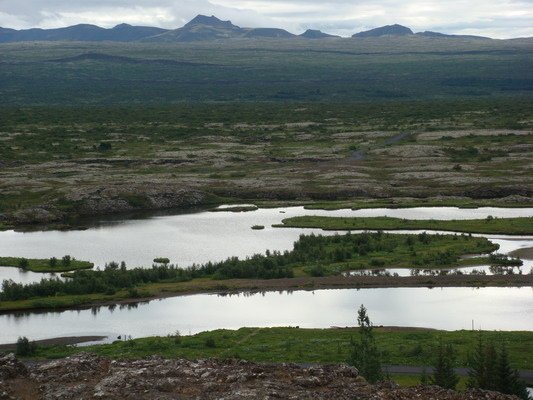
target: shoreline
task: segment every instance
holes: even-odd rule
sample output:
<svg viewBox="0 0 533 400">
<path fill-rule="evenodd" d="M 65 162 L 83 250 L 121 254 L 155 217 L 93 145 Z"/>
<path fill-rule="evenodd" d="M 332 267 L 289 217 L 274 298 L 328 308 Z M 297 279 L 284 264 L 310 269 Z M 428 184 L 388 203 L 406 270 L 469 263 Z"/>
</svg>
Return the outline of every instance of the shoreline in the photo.
<svg viewBox="0 0 533 400">
<path fill-rule="evenodd" d="M 41 346 L 69 345 L 75 345 L 83 343 L 96 342 L 102 341 L 108 337 L 106 336 L 64 336 L 38 340 L 32 341 Z M 7 352 L 15 350 L 17 343 L 9 343 L 7 344 L 0 344 L 0 353 Z"/>
<path fill-rule="evenodd" d="M 275 291 L 306 291 L 340 289 L 410 288 L 438 288 L 467 287 L 475 288 L 490 287 L 533 287 L 533 275 L 529 274 L 521 275 L 457 275 L 435 276 L 386 277 L 366 276 L 350 276 L 304 277 L 263 280 L 253 279 L 231 279 L 223 281 L 212 281 L 169 283 L 161 283 L 139 288 L 141 290 L 158 290 L 150 295 L 133 298 L 118 297 L 114 298 L 101 298 L 81 303 L 75 303 L 86 296 L 70 297 L 74 304 L 64 304 L 58 303 L 49 307 L 33 306 L 32 301 L 60 299 L 60 297 L 27 300 L 19 302 L 19 307 L 4 307 L 0 302 L 0 315 L 24 313 L 60 312 L 68 310 L 80 310 L 117 305 L 124 305 L 147 302 L 166 298 L 204 294 L 223 295 L 270 292 Z"/>
<path fill-rule="evenodd" d="M 457 199 L 453 197 L 449 199 L 417 198 L 404 197 L 379 199 L 330 200 L 326 202 L 318 200 L 289 200 L 247 199 L 229 199 L 225 202 L 208 203 L 189 207 L 136 209 L 114 212 L 102 212 L 89 215 L 69 214 L 62 219 L 46 222 L 37 221 L 20 223 L 15 220 L 5 217 L 3 223 L 0 221 L 0 232 L 11 230 L 18 232 L 27 232 L 57 230 L 61 231 L 78 230 L 86 230 L 103 218 L 119 218 L 127 220 L 133 218 L 147 218 L 154 215 L 176 215 L 193 212 L 231 212 L 254 211 L 260 209 L 265 209 L 289 207 L 302 207 L 309 211 L 317 210 L 330 211 L 345 209 L 355 210 L 379 208 L 402 209 L 424 207 L 438 208 L 443 207 L 456 207 L 460 209 L 474 209 L 490 207 L 497 208 L 533 208 L 533 200 L 526 202 L 507 202 L 502 199 L 477 199 L 465 198 Z M 245 203 L 255 204 L 255 210 L 250 209 L 242 210 L 239 206 L 226 209 L 218 209 L 223 205 L 239 205 Z"/>
</svg>

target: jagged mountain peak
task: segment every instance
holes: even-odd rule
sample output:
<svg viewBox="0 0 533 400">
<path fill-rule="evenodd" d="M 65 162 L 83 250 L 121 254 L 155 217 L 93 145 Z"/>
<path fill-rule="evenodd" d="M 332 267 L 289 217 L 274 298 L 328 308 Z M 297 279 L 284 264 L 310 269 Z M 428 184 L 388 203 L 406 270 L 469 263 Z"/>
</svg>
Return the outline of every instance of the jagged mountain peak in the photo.
<svg viewBox="0 0 533 400">
<path fill-rule="evenodd" d="M 237 27 L 230 21 L 224 21 L 220 19 L 213 15 L 209 16 L 199 14 L 185 25 L 184 27 L 188 27 L 196 25 L 205 25 L 213 27 L 224 28 L 230 28 Z"/>
</svg>

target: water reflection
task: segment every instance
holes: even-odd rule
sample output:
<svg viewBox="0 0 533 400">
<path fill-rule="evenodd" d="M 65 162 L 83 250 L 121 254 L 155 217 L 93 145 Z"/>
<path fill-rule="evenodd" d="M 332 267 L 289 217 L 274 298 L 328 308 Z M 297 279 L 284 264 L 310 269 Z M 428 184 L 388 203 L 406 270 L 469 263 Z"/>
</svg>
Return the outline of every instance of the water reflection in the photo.
<svg viewBox="0 0 533 400">
<path fill-rule="evenodd" d="M 11 267 L 6 267 L 0 266 L 0 283 L 4 280 L 12 280 L 19 283 L 27 284 L 31 283 L 40 282 L 44 278 L 48 279 L 53 278 L 60 278 L 61 280 L 60 274 L 50 273 L 36 273 L 19 268 Z"/>
<path fill-rule="evenodd" d="M 533 269 L 521 266 L 501 266 L 481 265 L 479 266 L 475 266 L 458 268 L 438 269 L 410 268 L 387 268 L 357 270 L 346 272 L 345 276 L 370 276 L 393 277 L 424 276 L 464 275 L 514 275 L 533 274 Z"/>
<path fill-rule="evenodd" d="M 23 313 L 0 315 L 0 343 L 14 342 L 22 334 L 34 340 L 65 336 L 107 336 L 114 337 L 125 334 L 140 337 L 155 335 L 166 335 L 176 331 L 196 333 L 202 331 L 222 328 L 235 329 L 245 326 L 255 326 L 260 327 L 297 325 L 303 327 L 327 328 L 333 326 L 353 326 L 356 322 L 356 309 L 364 303 L 376 325 L 413 326 L 453 330 L 470 328 L 474 319 L 476 329 L 521 330 L 533 330 L 533 288 L 483 288 L 479 289 L 463 288 L 392 288 L 388 289 L 354 289 L 307 291 L 292 291 L 214 295 L 196 295 L 163 299 L 156 301 L 97 307 L 85 310 L 54 311 L 39 313 Z"/>
<path fill-rule="evenodd" d="M 318 215 L 344 217 L 349 216 L 387 216 L 414 219 L 461 219 L 484 218 L 489 215 L 501 217 L 533 216 L 533 208 L 495 208 L 461 209 L 451 207 L 433 208 L 394 209 L 338 210 L 334 211 L 306 210 L 302 207 L 266 209 L 242 213 L 226 212 L 202 212 L 154 216 L 144 219 L 121 219 L 109 218 L 86 230 L 80 231 L 54 231 L 21 233 L 12 231 L 0 232 L 0 254 L 5 255 L 32 258 L 47 258 L 64 254 L 69 254 L 78 259 L 91 261 L 101 266 L 110 261 L 125 261 L 129 267 L 150 266 L 155 257 L 167 257 L 174 263 L 185 266 L 223 259 L 232 256 L 244 257 L 256 253 L 263 253 L 266 249 L 284 251 L 292 248 L 292 244 L 302 232 L 320 232 L 324 234 L 334 234 L 315 230 L 286 229 L 272 228 L 271 224 L 279 224 L 283 218 L 305 215 Z M 252 225 L 264 225 L 264 230 L 251 230 Z M 529 246 L 533 246 L 529 237 Z"/>
</svg>

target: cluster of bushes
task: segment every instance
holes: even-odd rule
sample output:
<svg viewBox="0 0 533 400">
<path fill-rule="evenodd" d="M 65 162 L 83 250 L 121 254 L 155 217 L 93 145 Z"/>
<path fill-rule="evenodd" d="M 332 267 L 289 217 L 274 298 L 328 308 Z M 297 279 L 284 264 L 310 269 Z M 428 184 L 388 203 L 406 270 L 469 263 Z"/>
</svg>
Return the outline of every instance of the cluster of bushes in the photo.
<svg viewBox="0 0 533 400">
<path fill-rule="evenodd" d="M 162 264 L 155 264 L 149 269 L 141 268 L 127 269 L 125 263 L 120 264 L 113 262 L 107 264 L 103 270 L 81 270 L 69 274 L 69 279 L 63 280 L 55 278 L 43 279 L 39 282 L 26 285 L 9 280 L 3 280 L 0 301 L 12 301 L 23 300 L 38 297 L 47 297 L 61 295 L 73 295 L 99 293 L 111 295 L 122 289 L 127 289 L 131 297 L 139 297 L 134 286 L 150 283 L 155 283 L 165 281 L 179 282 L 204 277 L 212 277 L 216 279 L 245 278 L 254 279 L 252 278 L 267 279 L 293 277 L 292 269 L 288 265 L 288 260 L 293 258 L 277 253 L 267 253 L 267 255 L 257 255 L 241 260 L 236 257 L 228 258 L 227 260 L 215 263 L 210 262 L 200 266 L 196 265 L 186 268 L 180 268 L 176 265 Z"/>
<path fill-rule="evenodd" d="M 515 266 L 519 267 L 523 265 L 523 261 L 518 258 L 512 257 L 509 256 L 504 254 L 495 253 L 489 255 L 489 261 L 490 265 L 499 266 Z"/>
<path fill-rule="evenodd" d="M 435 247 L 441 246 L 441 242 L 449 244 L 450 238 L 446 236 L 432 236 L 425 233 L 414 235 L 397 235 L 378 232 L 373 233 L 367 232 L 359 234 L 352 234 L 329 236 L 301 235 L 292 251 L 278 252 L 267 251 L 265 255 L 258 254 L 242 259 L 232 257 L 220 262 L 214 262 L 182 268 L 169 264 L 167 258 L 158 258 L 153 261 L 157 262 L 150 269 L 138 268 L 127 270 L 125 264 L 110 263 L 101 271 L 82 270 L 69 274 L 69 279 L 65 281 L 58 279 L 43 279 L 42 282 L 25 285 L 9 281 L 3 281 L 0 301 L 10 301 L 22 300 L 38 297 L 100 293 L 111 295 L 120 290 L 129 290 L 131 297 L 138 297 L 133 289 L 138 285 L 168 281 L 176 282 L 205 277 L 217 279 L 269 279 L 293 277 L 293 266 L 311 265 L 310 275 L 322 276 L 327 273 L 320 264 L 328 265 L 367 256 L 367 264 L 373 267 L 383 267 L 385 262 L 377 256 L 387 253 L 412 252 L 403 256 L 409 258 L 420 258 L 425 264 L 444 265 L 456 260 L 463 246 L 453 246 L 455 250 L 435 251 L 430 253 L 429 248 L 417 256 L 414 245 L 425 246 L 435 241 Z M 70 262 L 66 255 L 61 263 Z M 452 240 L 459 240 L 458 236 L 453 236 Z"/>
<path fill-rule="evenodd" d="M 39 282 L 25 285 L 8 280 L 4 280 L 0 294 L 0 300 L 22 300 L 37 297 L 46 297 L 60 295 L 70 295 L 96 293 L 114 294 L 117 290 L 131 288 L 138 284 L 158 282 L 165 280 L 186 280 L 191 278 L 188 270 L 181 269 L 175 266 L 153 266 L 149 269 L 137 268 L 127 271 L 125 263 L 120 264 L 112 262 L 101 271 L 80 270 L 70 274 L 70 278 L 64 281 L 56 278 L 44 279 Z"/>
<path fill-rule="evenodd" d="M 19 337 L 16 344 L 15 354 L 18 356 L 30 356 L 35 354 L 37 350 L 37 345 L 34 341 L 30 342 L 28 338 L 26 337 Z"/>
</svg>

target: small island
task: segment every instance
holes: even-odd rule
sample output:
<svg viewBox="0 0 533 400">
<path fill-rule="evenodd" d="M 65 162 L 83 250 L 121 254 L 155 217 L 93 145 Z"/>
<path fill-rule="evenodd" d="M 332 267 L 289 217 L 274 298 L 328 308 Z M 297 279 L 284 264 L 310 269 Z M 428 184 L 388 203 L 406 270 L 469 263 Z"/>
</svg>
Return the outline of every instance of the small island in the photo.
<svg viewBox="0 0 533 400">
<path fill-rule="evenodd" d="M 77 260 L 69 255 L 65 255 L 60 259 L 53 257 L 46 259 L 36 259 L 20 257 L 0 257 L 0 266 L 7 267 L 15 267 L 20 269 L 37 273 L 53 273 L 68 272 L 78 270 L 91 269 L 95 266 L 92 262 Z"/>
</svg>

